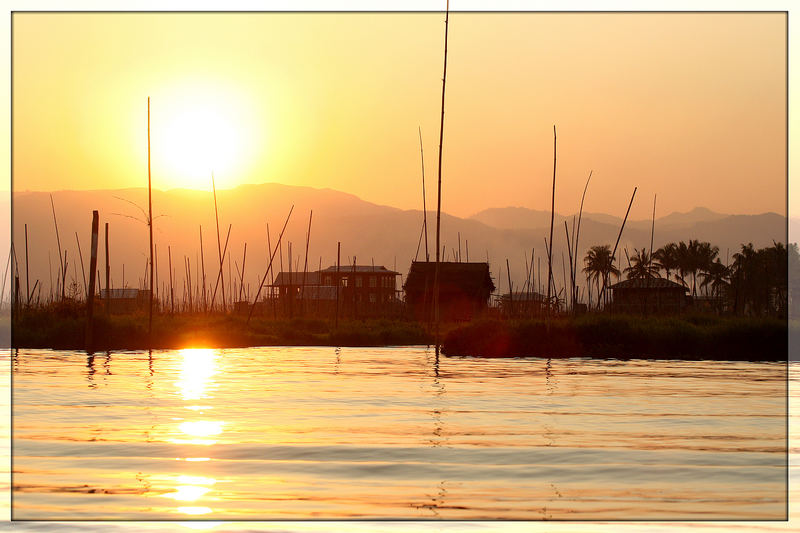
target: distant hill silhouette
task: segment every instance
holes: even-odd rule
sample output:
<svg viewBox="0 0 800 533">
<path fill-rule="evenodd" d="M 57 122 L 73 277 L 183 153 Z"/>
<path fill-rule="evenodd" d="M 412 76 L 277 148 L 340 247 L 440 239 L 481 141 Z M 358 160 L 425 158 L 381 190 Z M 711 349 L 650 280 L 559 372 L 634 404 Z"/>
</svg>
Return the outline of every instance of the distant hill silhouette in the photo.
<svg viewBox="0 0 800 533">
<path fill-rule="evenodd" d="M 268 183 L 217 191 L 222 245 L 230 223 L 232 227 L 229 246 L 232 276 L 242 267 L 244 246 L 247 242 L 245 282 L 253 296 L 267 263 L 267 222 L 273 247 L 291 205 L 295 208 L 284 238 L 283 265 L 287 269 L 287 241 L 291 241 L 295 268 L 303 269 L 309 212 L 314 209 L 308 258 L 308 270 L 335 264 L 337 240 L 342 242 L 342 265 L 355 260 L 361 265 L 375 264 L 397 269 L 405 276 L 418 248 L 423 214 L 418 210 L 403 210 L 367 202 L 353 195 L 333 190 Z M 104 251 L 103 224 L 109 222 L 112 287 L 122 287 L 122 268 L 125 264 L 125 285 L 135 287 L 144 276 L 148 247 L 148 234 L 142 211 L 133 204 L 147 210 L 147 190 L 133 189 L 53 192 L 62 249 L 68 250 L 68 277 L 83 285 L 75 233 L 80 237 L 84 266 L 88 272 L 92 209 L 100 211 L 99 270 L 104 281 Z M 478 261 L 490 260 L 492 276 L 501 293 L 508 290 L 505 262 L 508 257 L 515 289 L 520 288 L 525 275 L 525 259 L 534 247 L 542 277 L 547 275 L 544 238 L 549 232 L 549 213 L 521 208 L 488 209 L 466 219 L 442 214 L 442 240 L 447 261 L 457 254 L 459 232 L 463 260 Z M 158 251 L 158 284 L 168 282 L 168 245 L 171 249 L 176 295 L 182 292 L 185 268 L 184 255 L 190 258 L 193 282 L 199 278 L 195 271 L 200 252 L 199 225 L 203 227 L 203 246 L 207 284 L 213 287 L 219 267 L 212 192 L 176 189 L 167 191 L 153 190 L 154 237 Z M 722 259 L 738 250 L 741 243 L 752 242 L 757 248 L 785 238 L 786 220 L 773 212 L 760 215 L 723 215 L 699 208 L 685 214 L 675 213 L 655 220 L 655 246 L 671 241 L 694 239 L 708 240 L 720 247 Z M 28 224 L 31 287 L 39 279 L 43 295 L 49 292 L 51 275 L 55 279 L 59 261 L 48 192 L 18 192 L 14 194 L 13 209 L 15 247 L 24 291 L 24 224 Z M 590 245 L 614 243 L 622 219 L 609 215 L 584 213 L 580 243 L 582 259 Z M 624 264 L 624 250 L 650 245 L 650 221 L 629 221 L 620 244 L 620 256 Z M 563 285 L 562 255 L 568 261 L 563 225 L 567 218 L 558 214 L 554 231 L 554 274 L 559 286 Z M 428 213 L 430 258 L 435 259 L 435 210 Z M 424 241 L 417 258 L 424 259 Z M 229 274 L 227 260 L 224 272 L 227 281 Z"/>
</svg>

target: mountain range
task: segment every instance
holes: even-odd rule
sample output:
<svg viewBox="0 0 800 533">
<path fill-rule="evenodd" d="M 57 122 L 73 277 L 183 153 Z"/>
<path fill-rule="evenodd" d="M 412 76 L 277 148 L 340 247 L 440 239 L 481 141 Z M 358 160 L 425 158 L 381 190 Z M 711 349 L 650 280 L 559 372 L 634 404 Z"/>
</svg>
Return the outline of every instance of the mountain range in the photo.
<svg viewBox="0 0 800 533">
<path fill-rule="evenodd" d="M 304 268 L 309 217 L 311 222 L 307 259 L 309 271 L 336 264 L 337 242 L 341 242 L 341 264 L 383 265 L 405 276 L 413 258 L 425 259 L 422 210 L 403 210 L 367 202 L 351 194 L 332 190 L 267 183 L 217 191 L 220 243 L 218 248 L 213 193 L 182 189 L 152 191 L 157 278 L 161 290 L 168 285 L 170 258 L 173 266 L 173 283 L 180 294 L 188 259 L 193 283 L 202 278 L 200 232 L 202 225 L 204 265 L 207 285 L 213 287 L 219 270 L 219 253 L 230 225 L 229 258 L 223 267 L 227 285 L 244 268 L 244 284 L 252 297 L 267 265 L 267 224 L 273 248 L 289 211 L 294 205 L 279 254 L 275 256 L 276 270 L 288 269 L 289 241 L 294 270 Z M 58 247 L 67 251 L 68 279 L 83 288 L 81 256 L 88 279 L 92 210 L 99 210 L 101 226 L 97 269 L 104 272 L 104 224 L 108 222 L 112 287 L 125 286 L 137 287 L 143 282 L 149 246 L 146 222 L 147 192 L 145 188 L 89 191 L 13 192 L 14 247 L 23 291 L 25 287 L 25 227 L 27 223 L 29 287 L 39 280 L 43 297 L 48 294 L 59 267 Z M 502 292 L 508 291 L 507 259 L 515 289 L 521 286 L 533 251 L 534 277 L 546 276 L 547 263 L 544 239 L 549 236 L 550 212 L 517 207 L 490 208 L 465 218 L 441 214 L 443 260 L 453 260 L 460 252 L 463 261 L 489 261 L 494 282 Z M 719 246 L 722 261 L 731 257 L 745 242 L 761 247 L 786 240 L 787 218 L 772 212 L 755 215 L 721 214 L 699 207 L 686 213 L 672 213 L 655 220 L 654 247 L 673 241 L 699 239 Z M 579 259 L 594 244 L 614 245 L 623 219 L 615 215 L 586 212 L 581 219 Z M 559 288 L 570 271 L 564 224 L 571 233 L 573 214 L 556 214 L 553 239 L 554 275 Z M 652 220 L 627 220 L 617 254 L 625 265 L 625 253 L 634 254 L 634 248 L 649 247 Z M 435 211 L 427 212 L 429 259 L 435 260 Z M 51 205 L 51 195 L 57 218 L 59 237 L 57 242 Z"/>
</svg>

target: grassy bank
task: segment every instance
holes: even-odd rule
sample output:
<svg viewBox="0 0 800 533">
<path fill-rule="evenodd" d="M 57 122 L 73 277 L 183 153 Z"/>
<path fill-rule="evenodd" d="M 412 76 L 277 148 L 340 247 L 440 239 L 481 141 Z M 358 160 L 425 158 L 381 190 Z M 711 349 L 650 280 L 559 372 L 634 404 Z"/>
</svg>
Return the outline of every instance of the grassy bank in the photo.
<svg viewBox="0 0 800 533">
<path fill-rule="evenodd" d="M 479 321 L 450 331 L 444 339 L 443 353 L 453 356 L 513 357 L 517 356 L 705 359 L 734 360 L 786 360 L 788 348 L 786 320 L 722 317 L 703 315 L 672 317 L 649 317 L 618 315 L 585 315 L 577 318 L 558 318 L 551 320 L 549 329 L 543 320 L 509 321 Z"/>
<path fill-rule="evenodd" d="M 148 349 L 172 349 L 190 347 L 238 347 L 280 345 L 382 346 L 389 345 L 426 344 L 432 341 L 421 325 L 411 322 L 381 320 L 359 321 L 341 321 L 337 329 L 330 320 L 306 319 L 277 320 L 255 317 L 247 324 L 247 317 L 242 315 L 198 314 L 153 315 L 152 339 L 148 342 L 148 318 L 146 314 L 111 316 L 100 315 L 95 317 L 93 334 L 95 350 Z M 12 335 L 13 346 L 20 348 L 84 349 L 86 321 L 84 310 L 78 307 L 50 306 L 52 307 L 27 310 L 14 319 Z"/>
</svg>

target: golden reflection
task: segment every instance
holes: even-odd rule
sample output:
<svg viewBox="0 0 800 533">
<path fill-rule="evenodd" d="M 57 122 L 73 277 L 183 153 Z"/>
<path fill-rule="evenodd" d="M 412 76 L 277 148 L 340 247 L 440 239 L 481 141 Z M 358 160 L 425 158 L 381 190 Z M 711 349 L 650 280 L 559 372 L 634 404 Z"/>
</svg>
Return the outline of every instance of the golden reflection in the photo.
<svg viewBox="0 0 800 533">
<path fill-rule="evenodd" d="M 184 349 L 179 351 L 182 357 L 182 363 L 180 377 L 176 384 L 181 391 L 184 400 L 195 400 L 207 397 L 206 392 L 206 388 L 210 385 L 210 380 L 217 370 L 216 363 L 218 354 L 214 349 Z"/>
<path fill-rule="evenodd" d="M 203 496 L 211 490 L 209 487 L 196 486 L 190 485 L 183 485 L 175 487 L 175 492 L 165 494 L 162 496 L 180 501 L 185 501 L 190 502 L 195 501 Z"/>
</svg>

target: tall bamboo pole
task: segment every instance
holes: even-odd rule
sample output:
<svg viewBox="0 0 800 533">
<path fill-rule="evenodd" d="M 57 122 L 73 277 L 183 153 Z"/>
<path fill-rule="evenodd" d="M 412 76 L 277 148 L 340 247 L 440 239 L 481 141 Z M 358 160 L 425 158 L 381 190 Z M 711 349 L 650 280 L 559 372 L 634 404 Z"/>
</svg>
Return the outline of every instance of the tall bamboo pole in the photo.
<svg viewBox="0 0 800 533">
<path fill-rule="evenodd" d="M 638 187 L 635 187 L 630 200 L 629 205 L 624 218 L 612 253 L 611 260 L 613 266 L 613 260 L 616 254 L 616 251 L 628 216 Z M 608 278 L 607 272 L 603 277 L 603 285 L 601 290 L 598 295 L 598 305 L 604 295 L 607 284 Z"/>
<path fill-rule="evenodd" d="M 29 285 L 29 270 L 28 241 L 27 224 L 24 225 L 25 241 L 25 259 L 26 281 L 26 296 L 27 304 L 29 307 L 30 303 L 31 295 Z M 85 284 L 85 277 L 84 282 Z"/>
<path fill-rule="evenodd" d="M 434 295 L 435 341 L 437 356 L 439 349 L 439 325 L 440 317 L 439 300 L 440 250 L 441 200 L 443 138 L 446 85 L 447 55 L 448 32 L 449 26 L 449 0 L 447 0 L 446 9 L 443 70 L 442 89 L 439 144 L 438 165 L 437 196 L 436 248 L 436 261 L 434 275 Z"/>
<path fill-rule="evenodd" d="M 173 271 L 171 261 L 171 246 L 168 246 L 168 263 L 169 273 L 170 295 L 170 313 L 173 314 L 174 312 L 174 299 L 173 276 Z"/>
<path fill-rule="evenodd" d="M 64 282 L 66 274 L 66 269 L 65 260 L 62 260 L 62 250 L 60 245 L 60 241 L 57 223 L 57 219 L 54 204 L 53 197 L 50 193 L 50 198 L 56 235 L 59 254 L 59 259 L 61 267 L 61 298 L 63 301 L 65 294 Z"/>
<path fill-rule="evenodd" d="M 337 252 L 336 275 L 336 295 L 335 318 L 335 329 L 339 328 L 338 327 L 339 309 L 339 295 L 341 288 L 340 271 L 341 249 L 341 244 L 340 240 L 337 244 Z"/>
<path fill-rule="evenodd" d="M 581 201 L 579 213 L 575 239 L 574 244 L 574 254 L 573 259 L 574 265 L 574 269 L 577 273 L 577 264 L 579 252 L 579 248 L 578 246 L 580 231 L 583 207 L 586 193 L 588 188 L 589 182 L 592 176 L 593 170 L 590 170 L 589 176 L 588 176 L 582 196 Z M 577 297 L 574 294 L 573 299 L 573 306 L 574 308 L 574 303 Z"/>
<path fill-rule="evenodd" d="M 292 205 L 278 239 L 275 250 L 271 254 L 268 266 L 263 277 L 260 282 L 258 290 L 251 306 L 247 321 L 248 324 L 253 314 L 253 311 L 260 295 L 262 287 L 263 287 L 267 276 L 272 268 L 272 265 L 275 253 L 281 246 L 281 240 L 292 212 L 294 206 Z"/>
<path fill-rule="evenodd" d="M 107 293 L 106 296 L 106 313 L 109 314 L 110 312 L 109 305 L 110 307 L 110 277 L 109 254 L 109 225 L 106 221 L 105 226 L 105 285 Z"/>
<path fill-rule="evenodd" d="M 75 233 L 81 267 L 81 271 L 82 275 L 84 289 L 85 293 L 85 297 L 88 298 L 88 289 L 86 280 L 85 269 L 84 263 L 82 258 L 82 254 L 79 237 L 77 231 Z M 27 238 L 26 240 L 26 276 L 27 274 Z"/>
<path fill-rule="evenodd" d="M 147 118 L 148 122 L 147 131 L 148 172 L 148 216 L 149 236 L 150 258 L 149 302 L 148 319 L 148 344 L 150 339 L 152 331 L 153 292 L 153 284 L 154 280 L 153 273 L 154 265 L 153 258 L 154 254 L 153 245 L 153 227 L 152 204 L 151 171 L 150 140 L 150 99 L 148 96 L 147 107 Z"/>
<path fill-rule="evenodd" d="M 212 173 L 212 187 L 214 202 L 215 213 L 216 229 L 218 245 L 218 252 L 220 267 L 218 277 L 218 283 L 219 281 L 219 277 L 222 277 L 222 289 L 223 311 L 224 311 L 225 296 L 223 270 L 223 256 L 220 238 L 219 227 L 218 208 L 215 187 L 215 182 L 213 172 Z M 214 300 L 212 297 L 212 307 L 213 309 Z M 216 285 L 215 287 L 214 293 L 216 293 Z"/>
<path fill-rule="evenodd" d="M 201 255 L 200 262 L 201 260 L 202 282 L 202 294 L 203 308 L 203 312 L 207 311 L 206 283 L 206 278 L 204 264 L 204 253 L 203 248 L 202 229 L 202 225 L 199 226 L 200 242 L 200 249 Z"/>
<path fill-rule="evenodd" d="M 303 272 L 301 294 L 301 316 L 305 314 L 305 304 L 304 293 L 306 284 L 306 280 L 308 264 L 308 251 L 310 238 L 310 234 L 313 214 L 313 210 L 310 211 L 309 221 L 306 239 L 304 262 L 304 267 Z"/>
<path fill-rule="evenodd" d="M 552 185 L 551 208 L 550 233 L 548 256 L 548 271 L 547 294 L 548 307 L 547 310 L 547 316 L 549 316 L 549 305 L 551 293 L 550 287 L 552 278 L 552 247 L 553 237 L 554 215 L 554 206 L 556 183 L 556 127 L 554 124 L 553 129 L 554 140 L 553 177 Z"/>
<path fill-rule="evenodd" d="M 423 213 L 423 225 L 425 248 L 425 254 L 426 262 L 430 261 L 429 260 L 428 240 L 427 221 L 426 198 L 425 183 L 425 172 L 424 161 L 423 144 L 421 134 L 421 127 L 418 126 L 418 130 L 420 145 L 421 164 L 422 176 Z"/>
</svg>

